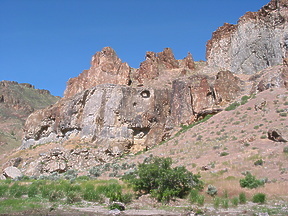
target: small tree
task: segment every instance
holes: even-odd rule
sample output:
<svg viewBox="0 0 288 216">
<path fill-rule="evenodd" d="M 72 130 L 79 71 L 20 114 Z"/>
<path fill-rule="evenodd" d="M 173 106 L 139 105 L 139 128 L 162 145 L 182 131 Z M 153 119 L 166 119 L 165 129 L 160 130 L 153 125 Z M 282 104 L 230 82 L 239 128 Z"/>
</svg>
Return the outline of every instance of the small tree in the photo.
<svg viewBox="0 0 288 216">
<path fill-rule="evenodd" d="M 203 189 L 203 182 L 199 179 L 201 175 L 194 175 L 182 166 L 171 168 L 172 162 L 172 158 L 166 158 L 154 157 L 150 160 L 138 165 L 138 169 L 133 172 L 123 176 L 123 179 L 128 181 L 132 185 L 134 190 L 140 194 L 146 194 L 150 193 L 154 197 L 158 199 L 158 201 L 168 201 L 175 197 L 179 197 L 181 198 L 188 194 L 191 189 Z"/>
<path fill-rule="evenodd" d="M 245 177 L 244 179 L 240 179 L 240 186 L 244 188 L 244 187 L 249 188 L 251 189 L 256 188 L 260 186 L 262 186 L 266 183 L 265 182 L 264 180 L 255 179 L 257 178 L 254 176 L 249 172 L 248 172 Z"/>
</svg>

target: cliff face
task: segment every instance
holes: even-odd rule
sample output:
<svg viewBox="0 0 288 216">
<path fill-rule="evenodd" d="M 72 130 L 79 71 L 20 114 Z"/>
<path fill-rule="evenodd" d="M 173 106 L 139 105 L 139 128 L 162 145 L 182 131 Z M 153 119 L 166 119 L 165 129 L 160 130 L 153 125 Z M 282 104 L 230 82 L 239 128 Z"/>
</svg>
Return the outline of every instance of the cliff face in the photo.
<svg viewBox="0 0 288 216">
<path fill-rule="evenodd" d="M 65 93 L 65 97 L 53 106 L 33 113 L 26 122 L 24 130 L 24 140 L 21 148 L 25 149 L 32 145 L 54 142 L 64 142 L 72 138 L 87 141 L 115 155 L 119 155 L 125 152 L 135 152 L 152 146 L 169 137 L 175 128 L 182 124 L 190 124 L 202 115 L 219 110 L 220 102 L 226 103 L 236 97 L 242 89 L 240 82 L 236 82 L 233 74 L 227 71 L 220 72 L 218 77 L 194 74 L 195 63 L 190 53 L 184 60 L 176 60 L 171 50 L 167 48 L 162 52 L 158 53 L 148 52 L 146 60 L 141 65 L 139 69 L 131 69 L 126 63 L 122 63 L 112 48 L 106 47 L 100 52 L 96 53 L 93 57 L 92 65 L 90 71 L 85 71 L 76 78 L 70 79 Z M 175 74 L 179 77 L 183 70 L 191 72 L 176 79 L 170 85 L 168 80 L 160 80 L 167 84 L 162 87 L 152 83 L 168 74 Z M 225 80 L 228 76 L 233 82 Z M 100 73 L 95 76 L 94 72 Z M 109 73 L 110 79 L 106 78 Z"/>
<path fill-rule="evenodd" d="M 288 46 L 288 0 L 273 0 L 263 7 L 257 12 L 249 12 L 239 19 L 237 25 L 228 24 L 226 23 L 221 27 L 216 30 L 213 34 L 212 39 L 207 42 L 207 48 L 206 55 L 207 61 L 210 66 L 215 66 L 232 72 L 238 74 L 254 74 L 257 72 L 270 66 L 274 66 L 282 63 L 283 58 L 287 56 Z"/>
<path fill-rule="evenodd" d="M 65 92 L 65 96 L 54 105 L 35 112 L 30 115 L 25 124 L 22 150 L 34 145 L 48 143 L 52 144 L 59 143 L 64 146 L 68 142 L 85 143 L 94 147 L 103 155 L 116 156 L 149 148 L 170 137 L 178 130 L 180 125 L 190 124 L 202 118 L 208 114 L 214 114 L 221 111 L 227 104 L 241 96 L 260 92 L 273 87 L 288 87 L 287 60 L 283 59 L 286 55 L 288 35 L 287 26 L 287 0 L 277 1 L 273 0 L 256 13 L 249 12 L 240 19 L 237 25 L 226 24 L 218 29 L 207 44 L 207 65 L 194 61 L 191 54 L 181 60 L 175 59 L 172 50 L 167 48 L 161 53 L 147 52 L 145 61 L 141 63 L 139 69 L 130 68 L 127 63 L 123 63 L 112 48 L 106 47 L 92 57 L 90 69 L 85 71 L 75 78 L 69 80 Z"/>
</svg>

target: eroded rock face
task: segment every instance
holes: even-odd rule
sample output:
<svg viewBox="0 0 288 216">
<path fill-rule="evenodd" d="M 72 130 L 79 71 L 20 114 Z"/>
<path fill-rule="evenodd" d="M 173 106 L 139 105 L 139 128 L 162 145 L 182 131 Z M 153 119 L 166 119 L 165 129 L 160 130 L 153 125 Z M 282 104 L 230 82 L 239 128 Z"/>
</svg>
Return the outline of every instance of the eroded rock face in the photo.
<svg viewBox="0 0 288 216">
<path fill-rule="evenodd" d="M 117 152 L 122 153 L 136 145 L 145 146 L 149 145 L 147 140 L 152 143 L 161 141 L 161 134 L 158 128 L 163 126 L 168 110 L 168 91 L 164 90 L 163 91 L 144 88 L 133 88 L 125 86 L 106 84 L 92 88 L 76 95 L 72 98 L 62 100 L 56 105 L 47 109 L 33 113 L 26 122 L 25 129 L 25 135 L 22 148 L 26 148 L 31 145 L 52 142 L 64 141 L 73 137 L 77 137 L 88 141 L 97 143 L 104 148 L 117 154 Z M 152 135 L 157 131 L 157 137 Z"/>
<path fill-rule="evenodd" d="M 174 81 L 171 89 L 161 89 L 155 88 L 125 86 L 110 84 L 102 84 L 69 98 L 64 98 L 54 105 L 43 110 L 36 111 L 27 119 L 24 130 L 25 135 L 21 149 L 27 148 L 32 145 L 42 144 L 52 142 L 64 142 L 73 138 L 93 143 L 100 149 L 114 156 L 130 152 L 136 152 L 152 146 L 167 138 L 173 128 L 182 124 L 189 124 L 196 120 L 206 110 L 213 110 L 217 105 L 216 95 L 228 101 L 236 97 L 239 93 L 241 89 L 239 83 L 232 73 L 225 72 L 220 72 L 215 78 L 204 75 L 196 75 L 183 79 Z M 231 78 L 234 87 L 231 87 L 232 84 L 226 80 L 227 76 Z M 233 89 L 229 92 L 229 88 Z"/>
<path fill-rule="evenodd" d="M 130 68 L 128 64 L 121 61 L 118 57 L 115 51 L 110 47 L 105 47 L 101 51 L 96 53 L 92 58 L 91 62 L 91 66 L 89 70 L 84 70 L 78 77 L 72 78 L 68 81 L 66 90 L 63 96 L 68 98 L 73 96 L 76 94 L 100 84 L 104 84 L 106 83 L 113 84 L 128 85 L 130 80 Z"/>
<path fill-rule="evenodd" d="M 206 55 L 207 61 L 210 66 L 215 66 L 239 74 L 253 74 L 270 66 L 274 66 L 282 63 L 283 57 L 287 56 L 288 46 L 288 24 L 287 26 L 288 11 L 287 0 L 273 0 L 257 12 L 249 12 L 240 18 L 237 25 L 225 24 L 214 32 L 211 40 L 208 41 Z"/>
<path fill-rule="evenodd" d="M 179 69 L 186 70 L 184 69 L 193 70 L 195 69 L 195 64 L 192 56 L 189 52 L 188 55 L 182 60 L 176 60 L 172 51 L 170 48 L 165 48 L 164 51 L 158 53 L 152 52 L 151 51 L 146 53 L 146 60 L 140 64 L 140 68 L 135 72 L 134 78 L 138 82 L 142 84 L 146 81 L 152 80 L 158 77 L 163 73 L 168 70 Z M 178 72 L 177 70 L 176 73 Z"/>
</svg>

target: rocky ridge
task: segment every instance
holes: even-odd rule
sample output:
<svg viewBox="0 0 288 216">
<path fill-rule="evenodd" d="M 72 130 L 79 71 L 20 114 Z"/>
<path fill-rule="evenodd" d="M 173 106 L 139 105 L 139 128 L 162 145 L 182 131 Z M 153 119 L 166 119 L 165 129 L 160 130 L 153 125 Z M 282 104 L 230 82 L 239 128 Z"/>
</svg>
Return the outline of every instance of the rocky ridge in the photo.
<svg viewBox="0 0 288 216">
<path fill-rule="evenodd" d="M 44 108 L 56 102 L 60 98 L 58 97 L 52 96 L 48 90 L 39 89 L 35 89 L 33 85 L 26 83 L 19 83 L 11 81 L 1 81 L 0 84 L 0 145 L 1 153 L 0 158 L 5 152 L 9 152 L 12 149 L 21 145 L 22 129 L 27 118 L 33 111 Z"/>
</svg>

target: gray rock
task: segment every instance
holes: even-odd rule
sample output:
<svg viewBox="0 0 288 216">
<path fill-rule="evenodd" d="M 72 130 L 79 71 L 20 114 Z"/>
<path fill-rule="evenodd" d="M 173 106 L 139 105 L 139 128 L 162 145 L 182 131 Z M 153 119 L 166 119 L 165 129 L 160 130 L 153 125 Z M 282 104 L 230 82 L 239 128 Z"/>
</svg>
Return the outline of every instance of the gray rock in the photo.
<svg viewBox="0 0 288 216">
<path fill-rule="evenodd" d="M 23 175 L 19 169 L 15 167 L 11 166 L 4 169 L 4 176 L 8 177 L 9 178 L 15 179 L 16 178 L 22 177 Z"/>
<path fill-rule="evenodd" d="M 240 18 L 237 25 L 225 24 L 213 33 L 212 40 L 208 41 L 206 55 L 209 66 L 216 66 L 238 74 L 254 74 L 259 71 L 268 67 L 278 65 L 282 63 L 282 59 L 287 55 L 288 33 L 287 17 L 288 17 L 286 2 L 282 3 L 273 0 L 256 13 L 249 12 Z"/>
</svg>

